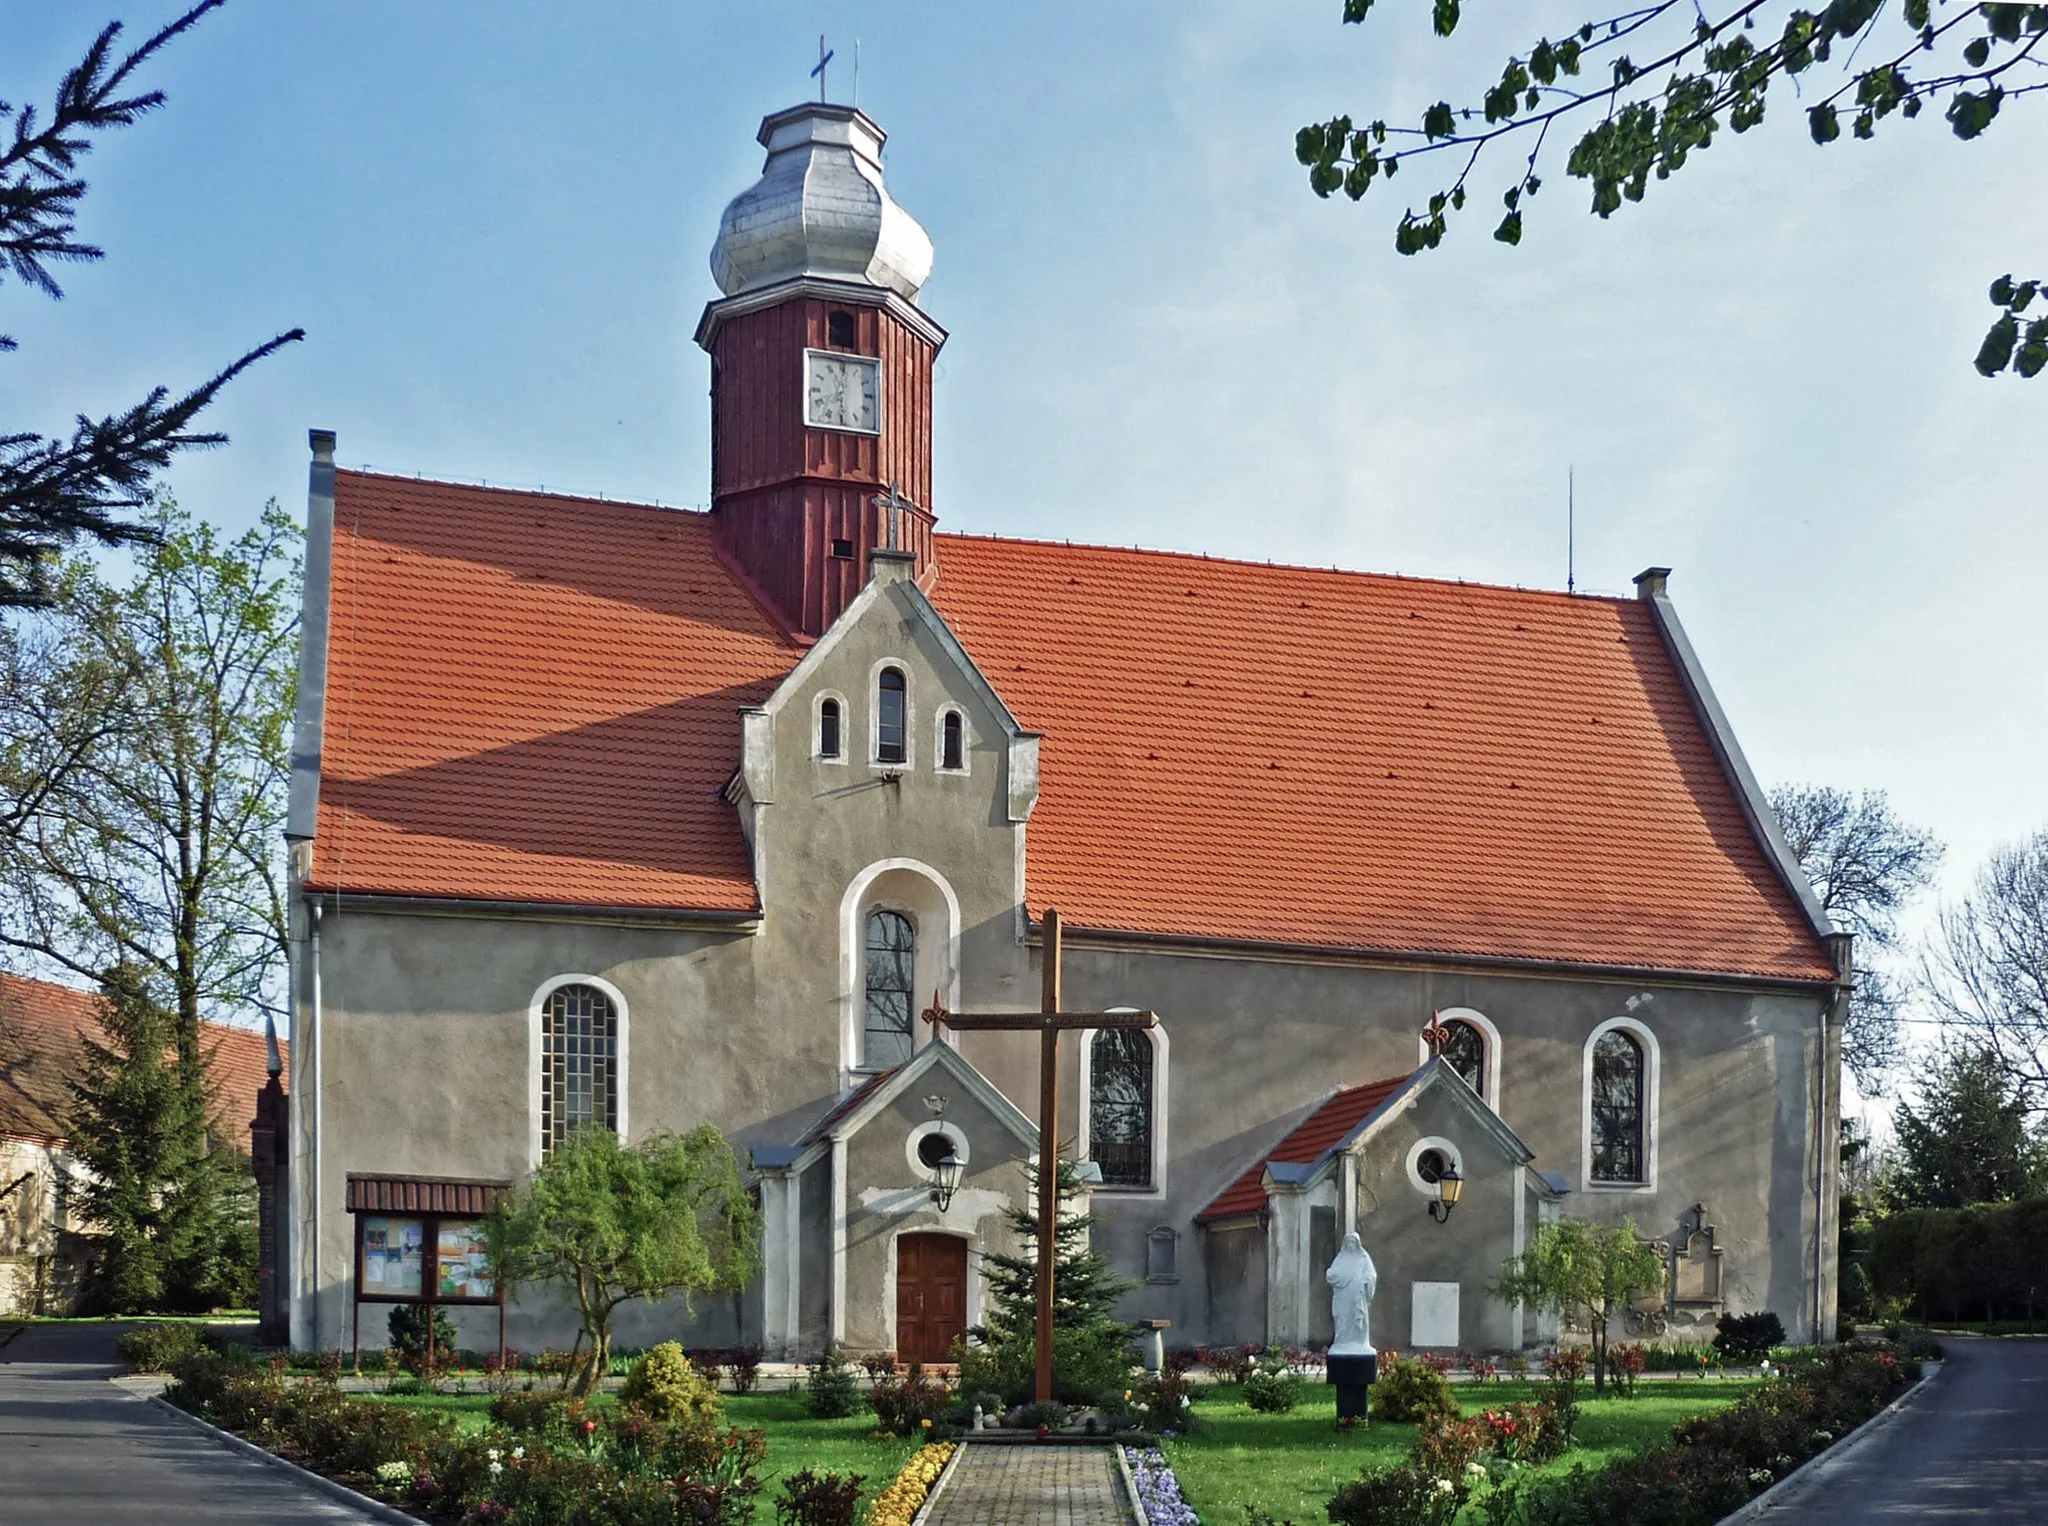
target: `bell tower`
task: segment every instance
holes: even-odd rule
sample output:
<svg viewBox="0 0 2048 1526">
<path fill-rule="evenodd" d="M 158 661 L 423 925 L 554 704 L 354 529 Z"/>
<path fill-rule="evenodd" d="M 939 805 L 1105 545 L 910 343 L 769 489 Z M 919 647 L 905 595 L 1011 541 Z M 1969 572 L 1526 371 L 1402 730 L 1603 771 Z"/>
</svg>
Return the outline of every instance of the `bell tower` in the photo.
<svg viewBox="0 0 2048 1526">
<path fill-rule="evenodd" d="M 706 307 L 695 337 L 711 357 L 713 536 L 719 555 L 763 604 L 801 638 L 821 635 L 868 579 L 869 553 L 895 542 L 927 585 L 932 575 L 932 366 L 947 334 L 916 305 L 933 260 L 931 240 L 885 189 L 880 160 L 884 131 L 856 108 L 818 103 L 794 107 L 764 118 L 758 136 L 768 155 L 759 181 L 727 205 L 710 263 L 723 296 Z M 891 513 L 876 498 L 911 503 Z"/>
</svg>

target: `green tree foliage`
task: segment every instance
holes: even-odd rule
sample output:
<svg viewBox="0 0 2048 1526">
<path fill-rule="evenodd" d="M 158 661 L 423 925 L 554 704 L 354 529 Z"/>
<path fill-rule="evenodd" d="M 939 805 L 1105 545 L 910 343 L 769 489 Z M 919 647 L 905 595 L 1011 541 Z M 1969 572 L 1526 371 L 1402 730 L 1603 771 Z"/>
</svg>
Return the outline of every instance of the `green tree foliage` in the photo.
<svg viewBox="0 0 2048 1526">
<path fill-rule="evenodd" d="M 740 1289 L 754 1278 L 760 1266 L 760 1217 L 743 1181 L 733 1147 L 718 1130 L 707 1123 L 682 1135 L 659 1133 L 627 1148 L 606 1128 L 583 1128 L 553 1150 L 509 1205 L 485 1219 L 485 1234 L 500 1281 L 508 1292 L 529 1283 L 557 1285 L 574 1299 L 589 1346 L 570 1387 L 578 1396 L 591 1393 L 610 1366 L 610 1321 L 617 1307 L 628 1300 L 697 1295 Z"/>
<path fill-rule="evenodd" d="M 2008 1203 L 1983 1204 L 1961 1209 L 1907 1209 L 1890 1214 L 1873 1224 L 1868 1264 L 1876 1299 L 1882 1308 L 1916 1313 L 1921 1318 L 2033 1319 L 2048 1312 L 2048 1198 L 2035 1197 Z"/>
<path fill-rule="evenodd" d="M 1898 1162 L 1888 1185 L 1888 1196 L 1896 1207 L 1956 1207 L 2028 1197 L 2048 1186 L 2048 1158 L 2029 1120 L 2029 1106 L 1992 1056 L 1981 1051 L 1957 1049 L 1941 1055 L 1919 1088 L 1919 1106 L 1902 1100 L 1894 1112 Z"/>
<path fill-rule="evenodd" d="M 86 535 L 109 545 L 150 539 L 150 524 L 123 516 L 146 505 L 151 483 L 178 452 L 225 443 L 219 432 L 194 432 L 194 421 L 226 384 L 254 362 L 304 336 L 296 328 L 259 346 L 202 385 L 175 398 L 161 385 L 125 411 L 94 420 L 81 415 L 69 439 L 0 430 L 0 607 L 44 605 L 54 596 L 49 574 L 55 553 Z M 76 237 L 75 217 L 88 187 L 78 172 L 95 134 L 130 125 L 165 102 L 161 90 L 136 91 L 133 77 L 141 66 L 225 0 L 203 0 L 129 53 L 118 53 L 121 23 L 109 23 L 59 85 L 46 120 L 32 105 L 18 108 L 0 100 L 0 271 L 55 299 L 63 295 L 50 267 L 56 262 L 96 262 L 104 251 Z M 14 350 L 14 341 L 0 335 L 0 351 Z"/>
<path fill-rule="evenodd" d="M 1843 1039 L 1843 1057 L 1866 1095 L 1880 1092 L 1902 1053 L 1899 1018 L 1904 986 L 1890 963 L 1899 952 L 1898 916 L 1912 898 L 1929 884 L 1943 849 L 1932 835 L 1899 819 L 1880 790 L 1853 794 L 1824 786 L 1786 785 L 1771 790 L 1770 803 L 1788 842 L 1835 927 L 1856 935 L 1854 981 Z"/>
<path fill-rule="evenodd" d="M 1505 177 L 1496 240 L 1519 245 L 1527 208 L 1544 183 L 1547 140 L 1557 127 L 1566 175 L 1589 183 L 1592 210 L 1605 219 L 1713 145 L 1723 126 L 1740 135 L 1763 122 L 1772 94 L 1793 96 L 1815 145 L 1870 138 L 1891 118 L 1912 120 L 1934 103 L 1956 137 L 1970 141 L 1989 129 L 2008 102 L 2048 88 L 2048 5 L 1940 0 L 1835 0 L 1816 9 L 1761 0 L 1723 0 L 1717 5 L 1649 0 L 1529 45 L 1508 59 L 1496 83 L 1475 86 L 1461 103 L 1438 99 L 1411 126 L 1342 114 L 1300 129 L 1295 148 L 1315 194 L 1326 198 L 1340 190 L 1355 201 L 1417 161 L 1450 165 L 1430 183 L 1424 211 L 1409 203 L 1395 228 L 1395 248 L 1406 255 L 1439 247 L 1487 150 L 1512 138 L 1528 153 Z M 2048 363 L 2048 312 L 2027 316 L 2040 283 L 2003 276 L 1990 289 L 1999 315 L 1975 360 L 1979 373 L 2036 376 Z M 1432 30 L 1442 39 L 1457 31 L 1461 0 L 1430 0 Z M 1345 23 L 1364 23 L 1375 0 L 1342 0 Z"/>
<path fill-rule="evenodd" d="M 273 502 L 257 527 L 230 542 L 167 501 L 150 512 L 153 535 L 128 586 L 110 585 L 84 557 L 71 560 L 57 581 L 58 607 L 32 619 L 13 645 L 19 694 L 0 706 L 0 766 L 36 785 L 35 797 L 0 844 L 0 944 L 90 978 L 119 963 L 145 971 L 173 1007 L 177 1056 L 186 1076 L 200 1075 L 200 1019 L 281 1011 L 286 928 L 282 831 L 294 693 L 300 576 L 299 531 Z"/>
<path fill-rule="evenodd" d="M 186 1074 L 176 1056 L 174 1015 L 154 999 L 147 976 L 133 965 L 113 969 L 104 982 L 104 1039 L 84 1039 L 70 1127 L 70 1154 L 84 1173 L 78 1187 L 80 1213 L 96 1233 L 86 1300 L 97 1311 L 122 1314 L 156 1310 L 200 1311 L 253 1302 L 257 1259 L 252 1185 L 244 1161 L 209 1138 L 212 1089 Z"/>
<path fill-rule="evenodd" d="M 1094 1403 L 1128 1386 L 1130 1344 L 1135 1330 L 1113 1316 L 1114 1307 L 1136 1284 L 1114 1272 L 1106 1256 L 1091 1248 L 1092 1230 L 1099 1216 L 1074 1210 L 1081 1193 L 1073 1161 L 1060 1158 L 1056 1183 L 1059 1210 L 1054 1239 L 1054 1397 L 1067 1403 Z M 963 1362 L 962 1391 L 988 1389 L 1015 1403 L 1034 1398 L 1036 1347 L 1037 1191 L 1035 1166 L 1025 1206 L 1010 1207 L 1005 1216 L 1023 1248 L 1019 1254 L 984 1253 L 983 1265 L 988 1295 L 984 1323 L 968 1332 L 976 1343 Z"/>
<path fill-rule="evenodd" d="M 1596 1396 L 1604 1395 L 1608 1364 L 1608 1338 L 1611 1324 L 1640 1292 L 1663 1289 L 1667 1270 L 1653 1247 L 1643 1242 L 1630 1219 L 1615 1227 L 1567 1219 L 1539 1226 L 1526 1251 L 1505 1261 L 1493 1294 L 1508 1303 L 1519 1302 L 1571 1318 L 1589 1330 L 1593 1352 Z"/>
<path fill-rule="evenodd" d="M 1926 962 L 1926 987 L 1936 1008 L 1961 1040 L 1991 1057 L 2036 1113 L 2048 1110 L 2048 830 L 1992 853 L 1965 899 L 1945 910 Z"/>
</svg>

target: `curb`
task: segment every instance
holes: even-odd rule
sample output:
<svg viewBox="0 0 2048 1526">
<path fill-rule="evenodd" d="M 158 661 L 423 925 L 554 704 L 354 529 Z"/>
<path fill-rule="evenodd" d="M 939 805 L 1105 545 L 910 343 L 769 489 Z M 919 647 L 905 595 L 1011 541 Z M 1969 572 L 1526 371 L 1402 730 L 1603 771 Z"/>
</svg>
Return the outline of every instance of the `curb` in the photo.
<svg viewBox="0 0 2048 1526">
<path fill-rule="evenodd" d="M 940 1475 L 934 1482 L 919 1510 L 913 1516 L 910 1526 L 926 1526 L 940 1498 L 966 1454 L 968 1444 L 960 1441 L 955 1447 Z"/>
<path fill-rule="evenodd" d="M 1878 1413 L 1812 1457 L 1743 1506 L 1720 1520 L 1715 1526 L 1746 1526 L 1762 1518 L 1767 1512 L 1793 1502 L 1791 1498 L 1816 1480 L 1821 1464 L 1838 1459 L 1881 1429 L 1887 1429 L 1907 1412 L 1908 1405 L 1931 1387 L 1945 1369 L 1945 1362 L 1924 1362 L 1921 1378 Z"/>
<path fill-rule="evenodd" d="M 390 1526 L 424 1526 L 420 1519 L 384 1502 L 374 1499 L 320 1474 L 308 1470 L 183 1410 L 158 1396 L 148 1396 L 144 1402 L 198 1430 L 228 1449 L 282 1470 L 303 1484 Z"/>
<path fill-rule="evenodd" d="M 1118 1476 L 1124 1491 L 1130 1519 L 1137 1526 L 1147 1526 L 1143 1503 L 1129 1466 L 1126 1444 L 1119 1443 L 1114 1446 L 1114 1454 Z"/>
</svg>

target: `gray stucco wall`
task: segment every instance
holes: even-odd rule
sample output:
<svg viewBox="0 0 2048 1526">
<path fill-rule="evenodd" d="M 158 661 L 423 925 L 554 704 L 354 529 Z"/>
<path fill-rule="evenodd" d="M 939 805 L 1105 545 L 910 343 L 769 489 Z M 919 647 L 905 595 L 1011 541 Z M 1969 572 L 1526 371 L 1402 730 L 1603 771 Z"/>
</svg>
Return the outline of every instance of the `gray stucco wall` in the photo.
<svg viewBox="0 0 2048 1526">
<path fill-rule="evenodd" d="M 754 845 L 765 915 L 747 932 L 614 919 L 379 914 L 356 902 L 321 919 L 324 1066 L 318 1341 L 345 1345 L 351 1238 L 341 1197 L 347 1171 L 521 1179 L 534 1165 L 534 1002 L 545 981 L 576 973 L 616 988 L 627 1012 L 626 1112 L 629 1135 L 712 1122 L 744 1144 L 789 1144 L 857 1079 L 862 919 L 874 904 L 905 910 L 919 929 L 918 1005 L 938 986 L 960 1011 L 1037 1007 L 1039 957 L 1020 916 L 1027 825 L 1015 820 L 1028 756 L 1000 711 L 898 584 L 831 636 L 760 716 L 745 721 L 743 822 Z M 1153 1191 L 1097 1193 L 1098 1242 L 1126 1275 L 1144 1277 L 1146 1235 L 1163 1224 L 1180 1234 L 1177 1280 L 1142 1283 L 1126 1303 L 1129 1316 L 1171 1318 L 1170 1343 L 1263 1338 L 1264 1256 L 1237 1245 L 1260 1237 L 1198 1230 L 1194 1214 L 1335 1088 L 1414 1070 L 1421 1026 L 1439 1008 L 1475 1008 L 1500 1030 L 1498 1111 L 1535 1153 L 1535 1168 L 1564 1174 L 1574 1189 L 1562 1211 L 1671 1235 L 1685 1210 L 1702 1203 L 1724 1249 L 1731 1306 L 1776 1309 L 1797 1339 L 1811 1330 L 1815 1186 L 1827 1159 L 1815 1146 L 1815 1041 L 1825 993 L 1724 983 L 1215 953 L 1214 958 L 1073 935 L 1067 944 L 1065 1005 L 1072 1011 L 1134 1005 L 1159 1012 L 1170 1042 L 1160 1083 L 1167 1144 Z M 1585 1048 L 1598 1025 L 1626 1015 L 1650 1030 L 1658 1054 L 1653 1183 L 1603 1190 L 1584 1182 Z M 1367 1213 L 1407 1215 L 1420 1226 L 1387 1237 L 1462 1286 L 1492 1280 L 1506 1207 L 1474 1196 L 1439 1230 L 1400 1185 Z M 850 1233 L 847 1334 L 883 1338 L 890 1262 L 881 1226 Z M 1027 1035 L 965 1035 L 960 1051 L 1029 1113 L 1037 1108 L 1036 1040 Z M 897 662 L 908 675 L 910 761 L 885 767 L 868 762 L 874 671 Z M 802 1326 L 807 1340 L 828 1328 L 815 1228 L 831 1214 L 829 1173 L 815 1166 L 802 1179 Z M 849 1150 L 849 1197 L 906 1181 L 900 1131 Z M 720 1307 L 685 1323 L 671 1310 L 623 1316 L 621 1341 L 664 1333 L 727 1343 L 734 1315 Z M 813 757 L 813 705 L 826 692 L 846 704 L 847 761 Z M 949 775 L 933 768 L 938 713 L 950 704 L 968 720 L 969 768 Z M 514 1313 L 513 1344 L 567 1343 L 568 1326 L 531 1299 Z M 1073 1139 L 1082 1120 L 1077 1039 L 1064 1045 L 1062 1138 Z M 295 951 L 299 1035 L 309 1031 L 309 953 L 302 911 Z"/>
</svg>

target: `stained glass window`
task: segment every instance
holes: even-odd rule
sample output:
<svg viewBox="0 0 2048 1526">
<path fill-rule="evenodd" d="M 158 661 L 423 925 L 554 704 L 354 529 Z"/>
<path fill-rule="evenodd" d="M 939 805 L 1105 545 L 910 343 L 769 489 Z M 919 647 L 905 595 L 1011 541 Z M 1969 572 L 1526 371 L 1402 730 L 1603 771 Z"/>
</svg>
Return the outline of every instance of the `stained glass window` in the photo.
<svg viewBox="0 0 2048 1526">
<path fill-rule="evenodd" d="M 898 912 L 880 909 L 869 912 L 866 925 L 865 954 L 865 1013 L 862 1064 L 872 1068 L 887 1068 L 909 1058 L 913 1048 L 913 993 L 915 982 L 915 930 L 909 918 Z"/>
<path fill-rule="evenodd" d="M 1592 1139 L 1591 1179 L 1600 1182 L 1633 1183 L 1644 1181 L 1644 1128 L 1645 1058 L 1641 1044 L 1631 1035 L 1618 1029 L 1602 1035 L 1593 1048 L 1591 1115 Z"/>
<path fill-rule="evenodd" d="M 547 997 L 542 1014 L 541 1074 L 541 1118 L 543 1151 L 550 1151 L 577 1128 L 594 1125 L 617 1129 L 617 1014 L 608 996 L 589 985 L 571 984 L 559 987 Z"/>
<path fill-rule="evenodd" d="M 1090 1156 L 1099 1166 L 1106 1186 L 1143 1187 L 1151 1185 L 1154 1094 L 1154 1058 L 1152 1041 L 1143 1031 L 1132 1029 L 1101 1029 L 1094 1034 L 1090 1058 Z"/>
</svg>

